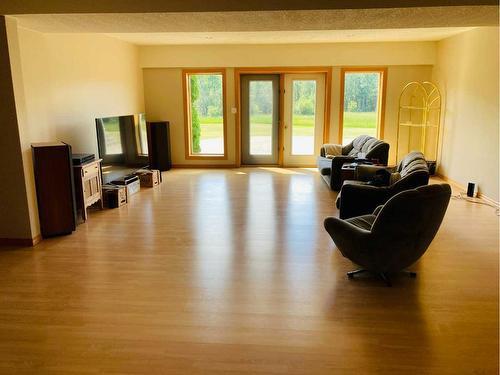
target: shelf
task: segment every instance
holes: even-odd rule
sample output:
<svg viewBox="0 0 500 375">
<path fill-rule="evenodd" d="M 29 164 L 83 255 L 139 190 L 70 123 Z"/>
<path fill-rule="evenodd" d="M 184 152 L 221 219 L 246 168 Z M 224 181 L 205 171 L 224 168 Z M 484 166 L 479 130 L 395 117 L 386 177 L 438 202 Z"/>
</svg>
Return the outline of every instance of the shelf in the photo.
<svg viewBox="0 0 500 375">
<path fill-rule="evenodd" d="M 401 109 L 416 110 L 428 111 L 435 110 L 440 110 L 440 107 L 429 107 L 429 108 L 413 106 L 401 105 L 400 107 L 400 111 Z"/>
<path fill-rule="evenodd" d="M 423 107 L 409 106 L 400 106 L 400 109 L 404 109 L 417 110 L 425 110 L 427 109 Z"/>
<path fill-rule="evenodd" d="M 399 157 L 405 148 L 409 152 L 418 142 L 420 150 L 433 151 L 437 155 L 438 145 L 438 141 L 441 118 L 441 95 L 437 86 L 430 82 L 419 82 L 415 81 L 407 84 L 403 89 L 399 98 L 397 149 L 395 154 Z"/>
<path fill-rule="evenodd" d="M 431 124 L 427 124 L 409 123 L 400 123 L 399 126 L 416 127 L 421 127 L 419 128 L 428 127 L 436 128 L 439 126 Z"/>
</svg>

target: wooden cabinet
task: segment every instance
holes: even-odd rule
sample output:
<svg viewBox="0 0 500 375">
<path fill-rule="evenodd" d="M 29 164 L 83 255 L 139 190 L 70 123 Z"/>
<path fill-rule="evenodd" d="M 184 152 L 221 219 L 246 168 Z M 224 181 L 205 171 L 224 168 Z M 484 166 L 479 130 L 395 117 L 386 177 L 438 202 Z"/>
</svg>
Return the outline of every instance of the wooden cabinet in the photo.
<svg viewBox="0 0 500 375">
<path fill-rule="evenodd" d="M 32 150 L 34 171 L 41 233 L 43 238 L 59 235 L 72 233 L 75 229 L 76 225 L 75 194 L 73 184 L 73 175 L 71 146 L 60 142 L 54 142 L 50 143 L 42 143 L 32 144 Z"/>
<path fill-rule="evenodd" d="M 77 210 L 82 213 L 80 214 L 85 222 L 87 219 L 87 208 L 95 204 L 99 204 L 100 208 L 103 209 L 102 190 L 101 165 L 100 165 L 102 158 L 91 162 L 80 165 L 74 165 L 74 172 L 76 200 Z"/>
</svg>

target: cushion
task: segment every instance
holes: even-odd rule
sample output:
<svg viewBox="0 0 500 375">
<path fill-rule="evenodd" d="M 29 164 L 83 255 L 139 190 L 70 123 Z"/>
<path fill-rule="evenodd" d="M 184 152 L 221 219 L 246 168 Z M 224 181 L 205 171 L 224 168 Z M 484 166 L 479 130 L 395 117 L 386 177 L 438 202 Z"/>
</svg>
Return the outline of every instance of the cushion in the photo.
<svg viewBox="0 0 500 375">
<path fill-rule="evenodd" d="M 374 137 L 363 135 L 355 138 L 352 143 L 352 149 L 348 152 L 348 156 L 357 156 L 361 152 L 366 154 L 370 152 L 376 146 L 384 142 Z"/>
<path fill-rule="evenodd" d="M 342 155 L 342 145 L 336 144 L 324 144 L 323 146 L 325 154 L 325 157 L 329 158 L 333 158 L 334 156 L 338 156 Z"/>
<path fill-rule="evenodd" d="M 400 177 L 402 178 L 411 173 L 420 170 L 428 172 L 428 167 L 423 154 L 417 151 L 413 151 L 406 155 L 400 163 L 398 167 L 398 172 L 400 173 Z"/>
<path fill-rule="evenodd" d="M 364 216 L 359 216 L 347 219 L 345 220 L 348 222 L 358 227 L 359 228 L 370 231 L 377 216 L 373 215 L 362 215 Z"/>
</svg>

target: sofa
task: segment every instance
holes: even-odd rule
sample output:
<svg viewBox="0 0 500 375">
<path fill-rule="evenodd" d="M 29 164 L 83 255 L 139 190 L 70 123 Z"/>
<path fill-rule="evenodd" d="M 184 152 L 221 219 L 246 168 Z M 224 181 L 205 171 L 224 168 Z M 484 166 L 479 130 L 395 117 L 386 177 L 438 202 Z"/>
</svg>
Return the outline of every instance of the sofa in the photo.
<svg viewBox="0 0 500 375">
<path fill-rule="evenodd" d="M 323 145 L 320 150 L 320 155 L 317 162 L 320 173 L 324 180 L 332 190 L 339 191 L 341 187 L 341 168 L 344 163 L 353 162 L 359 153 L 364 153 L 366 159 L 377 159 L 379 164 L 387 166 L 389 149 L 389 144 L 383 141 L 373 137 L 365 135 L 361 135 L 345 146 L 337 145 Z M 338 155 L 328 155 L 327 151 L 329 147 L 338 150 Z"/>
<path fill-rule="evenodd" d="M 351 180 L 345 181 L 337 198 L 336 205 L 340 212 L 339 214 L 340 218 L 344 219 L 370 213 L 378 206 L 384 204 L 393 196 L 405 190 L 413 189 L 428 184 L 429 178 L 429 173 L 428 166 L 423 154 L 417 151 L 413 151 L 403 158 L 396 168 L 381 167 L 366 165 L 361 165 L 356 168 L 355 176 L 355 180 Z M 376 186 L 370 183 L 374 178 L 383 169 L 388 176 L 387 186 Z"/>
<path fill-rule="evenodd" d="M 451 187 L 447 184 L 434 184 L 404 191 L 389 199 L 383 206 L 379 206 L 369 214 L 355 217 L 344 220 L 334 217 L 325 218 L 324 225 L 342 255 L 362 268 L 359 270 L 348 272 L 350 278 L 357 274 L 367 271 L 379 275 L 390 286 L 390 274 L 400 272 L 414 263 L 424 254 L 439 229 L 449 203 L 451 195 Z M 411 272 L 411 276 L 417 275 Z"/>
</svg>

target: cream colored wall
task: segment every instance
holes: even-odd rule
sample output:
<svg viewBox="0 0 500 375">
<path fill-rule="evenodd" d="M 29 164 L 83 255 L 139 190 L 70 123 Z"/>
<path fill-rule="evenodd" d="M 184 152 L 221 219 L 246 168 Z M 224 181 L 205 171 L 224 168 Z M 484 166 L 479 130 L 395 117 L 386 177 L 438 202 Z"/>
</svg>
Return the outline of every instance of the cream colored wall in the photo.
<svg viewBox="0 0 500 375">
<path fill-rule="evenodd" d="M 438 59 L 433 72 L 433 78 L 438 84 L 443 94 L 445 105 L 443 112 L 443 120 L 442 147 L 440 159 L 439 173 L 446 176 L 464 186 L 471 181 L 478 183 L 480 192 L 492 199 L 499 202 L 499 27 L 489 27 L 475 29 L 439 42 L 437 47 Z"/>
<path fill-rule="evenodd" d="M 375 43 L 358 45 L 354 44 L 305 45 L 243 46 L 160 46 L 140 48 L 140 62 L 143 68 L 146 115 L 151 120 L 168 120 L 171 124 L 172 157 L 174 164 L 235 164 L 235 115 L 231 113 L 231 108 L 235 107 L 234 76 L 234 67 L 299 66 L 332 66 L 332 85 L 330 131 L 330 142 L 338 142 L 340 97 L 340 66 L 388 66 L 384 138 L 391 144 L 389 163 L 396 163 L 397 118 L 399 94 L 406 83 L 415 80 L 430 80 L 432 72 L 432 65 L 435 61 L 435 43 L 427 42 L 421 43 Z M 183 103 L 182 92 L 182 67 L 231 67 L 226 69 L 227 91 L 228 159 L 224 161 L 200 160 L 185 160 Z"/>
<path fill-rule="evenodd" d="M 101 35 L 57 34 L 45 34 L 17 27 L 15 20 L 9 19 L 9 43 L 12 47 L 11 63 L 14 73 L 13 78 L 26 189 L 29 206 L 30 229 L 32 238 L 40 234 L 30 143 L 58 140 L 71 144 L 74 152 L 88 152 L 97 154 L 97 146 L 95 124 L 96 117 L 144 112 L 142 73 L 138 66 L 138 50 L 136 46 Z"/>
<path fill-rule="evenodd" d="M 172 162 L 175 165 L 185 164 L 200 165 L 211 164 L 226 165 L 235 163 L 235 115 L 231 113 L 231 108 L 235 106 L 234 75 L 234 69 L 226 69 L 226 118 L 228 142 L 228 160 L 185 160 L 185 153 L 184 122 L 183 104 L 182 69 L 176 68 L 168 69 L 143 69 L 146 114 L 148 121 L 159 121 L 168 120 L 170 123 Z"/>
<path fill-rule="evenodd" d="M 28 205 L 22 158 L 20 137 L 17 118 L 15 89 L 12 77 L 19 69 L 10 65 L 9 56 L 16 56 L 18 52 L 18 44 L 8 42 L 8 36 L 12 31 L 17 32 L 11 26 L 7 20 L 0 16 L 0 126 L 2 133 L 0 140 L 1 159 L 0 157 L 0 239 L 31 239 L 31 234 Z"/>
<path fill-rule="evenodd" d="M 132 114 L 144 111 L 144 101 L 142 79 L 142 73 L 138 66 L 138 48 L 134 45 L 101 35 L 85 34 L 45 34 L 50 61 L 50 69 L 51 91 L 49 107 L 49 113 L 50 119 L 55 128 L 56 137 L 72 145 L 74 152 L 89 152 L 97 154 L 97 142 L 95 126 L 95 118 L 108 116 Z"/>
<path fill-rule="evenodd" d="M 40 233 L 34 178 L 31 149 L 30 145 L 34 142 L 42 142 L 54 140 L 55 130 L 48 120 L 47 108 L 49 103 L 50 89 L 46 83 L 50 72 L 46 50 L 45 39 L 42 34 L 22 29 L 17 29 L 15 23 L 11 23 L 12 32 L 17 34 L 17 38 L 11 37 L 12 52 L 11 57 L 11 64 L 14 70 L 13 81 L 15 86 L 16 104 L 20 137 L 23 166 L 29 211 L 30 237 L 34 238 Z M 26 48 L 26 46 L 38 46 L 35 48 Z"/>
<path fill-rule="evenodd" d="M 182 45 L 160 46 L 140 46 L 140 66 L 145 68 L 180 67 L 253 67 L 278 66 L 337 66 L 360 65 L 433 65 L 435 61 L 435 42 L 388 42 L 384 43 L 348 43 L 326 44 L 287 44 L 265 45 Z"/>
</svg>

